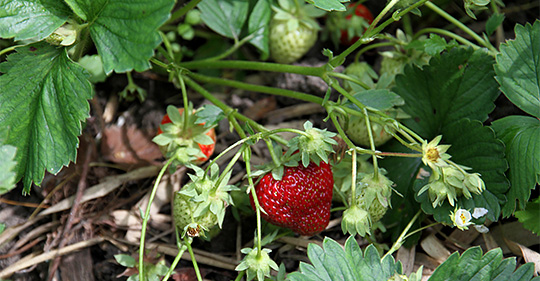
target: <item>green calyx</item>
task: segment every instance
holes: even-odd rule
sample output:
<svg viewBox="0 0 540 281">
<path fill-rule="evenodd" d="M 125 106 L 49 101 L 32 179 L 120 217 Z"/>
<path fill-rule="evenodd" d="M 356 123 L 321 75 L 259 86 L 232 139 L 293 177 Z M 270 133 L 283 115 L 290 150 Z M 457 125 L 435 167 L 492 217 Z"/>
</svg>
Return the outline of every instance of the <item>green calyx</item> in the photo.
<svg viewBox="0 0 540 281">
<path fill-rule="evenodd" d="M 263 281 L 265 277 L 270 277 L 270 269 L 279 270 L 279 268 L 275 262 L 269 257 L 270 249 L 264 249 L 259 253 L 256 247 L 252 249 L 250 248 L 245 248 L 240 251 L 246 255 L 242 261 L 235 269 L 237 271 L 242 271 L 246 270 L 247 274 L 247 280 L 251 280 L 256 277 L 258 281 Z"/>
<path fill-rule="evenodd" d="M 154 142 L 159 145 L 163 153 L 166 158 L 175 158 L 182 164 L 189 163 L 198 159 L 206 157 L 198 145 L 211 145 L 215 142 L 211 137 L 207 135 L 208 131 L 212 129 L 212 126 L 205 126 L 197 121 L 196 111 L 193 111 L 191 103 L 188 107 L 188 119 L 185 121 L 185 114 L 179 112 L 178 108 L 171 106 L 167 106 L 167 113 L 172 123 L 161 124 L 160 128 L 163 133 L 159 134 L 153 138 Z"/>
<path fill-rule="evenodd" d="M 313 127 L 313 125 L 309 120 L 304 123 L 305 134 L 301 134 L 293 138 L 289 143 L 289 149 L 285 155 L 285 159 L 296 156 L 295 152 L 299 150 L 299 155 L 301 162 L 304 167 L 307 167 L 311 161 L 318 165 L 319 165 L 321 161 L 328 163 L 329 154 L 334 152 L 333 145 L 337 145 L 337 143 L 333 138 L 337 134 L 325 130 L 321 130 Z"/>
<path fill-rule="evenodd" d="M 192 237 L 206 236 L 203 233 L 218 225 L 221 229 L 227 206 L 232 205 L 233 202 L 229 192 L 239 188 L 227 184 L 231 176 L 231 170 L 218 182 L 220 176 L 218 164 L 213 164 L 210 168 L 210 173 L 207 175 L 204 170 L 194 165 L 189 165 L 195 172 L 195 174 L 188 174 L 192 181 L 187 184 L 179 191 L 175 193 L 173 204 L 173 217 L 177 228 L 185 235 Z"/>
<path fill-rule="evenodd" d="M 369 212 L 363 208 L 357 205 L 353 205 L 343 212 L 341 225 L 343 233 L 349 233 L 350 235 L 354 235 L 359 234 L 360 236 L 364 236 L 367 234 L 371 235 L 371 228 L 372 224 L 371 217 Z"/>
<path fill-rule="evenodd" d="M 325 13 L 324 11 L 314 7 L 313 5 L 307 5 L 304 1 L 282 0 L 278 0 L 279 6 L 271 6 L 275 13 L 272 20 L 287 21 L 287 25 L 289 32 L 297 29 L 299 25 L 303 25 L 311 29 L 319 31 L 320 27 L 315 18 L 323 16 Z"/>
</svg>

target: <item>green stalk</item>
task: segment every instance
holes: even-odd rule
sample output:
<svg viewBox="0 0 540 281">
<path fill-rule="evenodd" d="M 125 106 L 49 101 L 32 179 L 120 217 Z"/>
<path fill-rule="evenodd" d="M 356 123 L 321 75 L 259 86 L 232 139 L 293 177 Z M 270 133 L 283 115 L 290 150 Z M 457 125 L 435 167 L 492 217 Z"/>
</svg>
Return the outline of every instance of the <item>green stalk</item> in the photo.
<svg viewBox="0 0 540 281">
<path fill-rule="evenodd" d="M 314 67 L 282 64 L 266 62 L 244 61 L 233 60 L 219 61 L 210 61 L 201 60 L 197 61 L 183 62 L 178 66 L 189 69 L 238 69 L 260 71 L 264 71 L 299 74 L 309 76 L 313 76 L 322 77 L 326 72 L 323 67 Z"/>
<path fill-rule="evenodd" d="M 369 138 L 371 150 L 375 152 L 376 151 L 374 143 L 373 133 L 371 128 L 370 119 L 366 108 L 364 108 L 363 113 L 364 111 L 364 116 L 367 130 Z M 372 158 L 374 169 L 374 174 L 373 178 L 374 180 L 378 180 L 378 165 L 377 156 L 373 153 Z"/>
<path fill-rule="evenodd" d="M 367 90 L 371 89 L 368 85 L 358 79 L 356 79 L 348 75 L 341 73 L 331 72 L 327 74 L 330 76 L 331 76 L 352 82 L 357 84 Z"/>
<path fill-rule="evenodd" d="M 147 279 L 144 273 L 144 262 L 145 240 L 146 230 L 150 214 L 151 205 L 153 201 L 158 188 L 158 186 L 165 172 L 169 166 L 175 158 L 170 158 L 162 168 L 159 173 L 157 177 L 151 192 L 149 199 L 143 219 L 141 233 L 139 249 L 139 276 L 141 281 L 147 280 Z"/>
<path fill-rule="evenodd" d="M 352 166 L 351 173 L 352 171 L 351 186 L 351 201 L 350 206 L 356 206 L 356 186 L 357 166 L 357 154 L 356 150 L 353 150 L 352 153 Z"/>
<path fill-rule="evenodd" d="M 12 45 L 14 46 L 10 46 L 5 48 L 1 50 L 0 51 L 0 56 L 1 56 L 8 52 L 15 50 L 16 48 L 26 46 L 24 45 Z"/>
<path fill-rule="evenodd" d="M 427 33 L 436 33 L 452 38 L 461 43 L 465 45 L 467 45 L 471 47 L 475 50 L 480 48 L 479 46 L 464 38 L 452 32 L 448 31 L 444 29 L 434 28 L 425 28 L 416 33 L 414 36 L 415 39 L 419 37 L 421 35 Z"/>
<path fill-rule="evenodd" d="M 498 53 L 498 50 L 493 47 L 489 42 L 487 42 L 481 37 L 473 31 L 468 27 L 434 4 L 430 2 L 426 2 L 425 5 L 432 10 L 453 24 L 457 27 L 462 30 L 473 38 L 479 43 L 483 46 L 487 48 L 493 53 Z"/>
<path fill-rule="evenodd" d="M 167 281 L 170 276 L 171 276 L 180 260 L 183 254 L 187 248 L 186 246 L 182 246 L 179 250 L 169 269 L 164 277 L 162 281 Z"/>
<path fill-rule="evenodd" d="M 200 60 L 199 62 L 203 61 L 207 62 L 212 61 L 217 61 L 219 60 L 227 57 L 233 53 L 239 48 L 242 46 L 254 37 L 253 34 L 248 36 L 247 36 L 242 39 L 234 44 L 233 46 L 221 54 L 213 57 L 204 59 L 205 60 Z"/>
<path fill-rule="evenodd" d="M 220 175 L 216 183 L 216 186 L 219 186 L 227 174 L 232 168 L 233 166 L 237 161 L 240 156 L 241 156 L 245 149 L 245 146 L 244 146 L 239 149 L 239 150 L 230 161 L 224 170 Z"/>
<path fill-rule="evenodd" d="M 177 72 L 177 78 L 180 84 L 183 101 L 184 110 L 183 113 L 183 123 L 182 132 L 180 133 L 184 133 L 186 129 L 187 130 L 189 122 L 189 117 L 192 112 L 189 112 L 189 101 L 187 96 L 187 92 L 183 77 L 180 73 L 181 72 Z"/>
<path fill-rule="evenodd" d="M 420 0 L 407 8 L 403 10 L 396 15 L 396 19 L 394 19 L 394 16 L 391 17 L 384 22 L 379 26 L 375 28 L 371 31 L 372 36 L 376 34 L 378 34 L 385 28 L 389 25 L 400 19 L 402 17 L 408 13 L 412 10 L 421 6 L 430 0 Z"/>
<path fill-rule="evenodd" d="M 404 242 L 405 240 L 405 236 L 416 220 L 420 216 L 421 212 L 420 209 L 411 220 L 405 228 L 394 244 L 392 246 L 390 249 L 381 259 L 382 260 L 387 256 L 398 250 Z"/>
<path fill-rule="evenodd" d="M 226 115 L 233 114 L 235 118 L 241 121 L 248 123 L 252 127 L 259 131 L 263 132 L 268 131 L 268 129 L 249 118 L 237 112 L 234 112 L 234 110 L 216 98 L 210 93 L 198 84 L 192 80 L 188 77 L 185 77 L 185 81 L 187 85 L 188 85 L 204 97 L 224 111 Z M 272 136 L 273 139 L 279 143 L 286 145 L 289 142 L 278 136 Z"/>
<path fill-rule="evenodd" d="M 184 16 L 187 12 L 194 8 L 198 3 L 202 1 L 203 0 L 191 0 L 191 1 L 181 8 L 174 12 L 171 16 L 169 20 L 168 19 L 164 25 L 166 25 L 170 24 Z"/>
<path fill-rule="evenodd" d="M 203 280 L 197 263 L 196 260 L 193 250 L 191 246 L 191 241 L 189 241 L 193 239 L 188 239 L 185 244 L 186 245 L 192 261 L 197 278 L 198 281 L 202 281 Z"/>
<path fill-rule="evenodd" d="M 367 46 L 359 50 L 355 55 L 354 62 L 358 62 L 359 61 L 359 57 L 364 53 L 369 50 L 379 48 L 379 47 L 392 46 L 396 44 L 392 42 L 381 42 L 379 43 L 375 43 Z"/>
<path fill-rule="evenodd" d="M 289 97 L 304 101 L 318 104 L 322 104 L 323 100 L 322 98 L 312 95 L 290 90 L 282 89 L 271 87 L 251 84 L 238 81 L 214 77 L 207 76 L 191 72 L 187 74 L 192 78 L 200 82 L 209 83 L 241 89 L 256 92 L 275 95 Z"/>
</svg>

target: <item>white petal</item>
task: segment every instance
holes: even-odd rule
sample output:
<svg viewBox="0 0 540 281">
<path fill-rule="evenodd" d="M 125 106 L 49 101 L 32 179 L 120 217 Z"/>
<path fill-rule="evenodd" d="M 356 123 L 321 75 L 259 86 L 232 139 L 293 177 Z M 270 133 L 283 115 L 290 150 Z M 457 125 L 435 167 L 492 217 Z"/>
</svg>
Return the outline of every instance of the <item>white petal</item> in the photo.
<svg viewBox="0 0 540 281">
<path fill-rule="evenodd" d="M 488 213 L 488 210 L 484 208 L 474 208 L 474 210 L 472 216 L 476 219 L 480 218 L 481 217 L 482 217 Z"/>
<path fill-rule="evenodd" d="M 485 233 L 489 232 L 489 228 L 484 225 L 474 225 L 475 229 L 480 233 Z"/>
</svg>

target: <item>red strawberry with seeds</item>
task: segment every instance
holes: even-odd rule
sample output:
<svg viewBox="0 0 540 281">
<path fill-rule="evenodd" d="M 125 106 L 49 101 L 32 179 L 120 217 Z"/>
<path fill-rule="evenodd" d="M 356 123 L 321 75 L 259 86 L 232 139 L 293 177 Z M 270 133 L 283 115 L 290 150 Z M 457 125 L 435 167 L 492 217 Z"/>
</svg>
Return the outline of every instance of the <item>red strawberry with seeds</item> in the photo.
<svg viewBox="0 0 540 281">
<path fill-rule="evenodd" d="M 329 223 L 331 202 L 333 189 L 333 177 L 331 166 L 321 160 L 320 166 L 311 161 L 307 167 L 301 165 L 293 167 L 284 167 L 284 172 L 281 180 L 274 179 L 271 172 L 266 173 L 255 187 L 256 194 L 260 205 L 266 213 L 261 213 L 262 217 L 269 222 L 275 225 L 289 228 L 295 232 L 302 235 L 313 235 L 324 230 Z M 250 197 L 252 207 L 255 208 L 253 198 Z"/>
</svg>

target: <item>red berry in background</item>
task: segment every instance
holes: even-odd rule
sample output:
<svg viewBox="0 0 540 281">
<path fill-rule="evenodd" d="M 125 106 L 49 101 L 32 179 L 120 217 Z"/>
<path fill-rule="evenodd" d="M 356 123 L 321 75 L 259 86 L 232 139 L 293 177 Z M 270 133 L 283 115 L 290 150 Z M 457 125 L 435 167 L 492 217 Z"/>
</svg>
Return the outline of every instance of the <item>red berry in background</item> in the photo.
<svg viewBox="0 0 540 281">
<path fill-rule="evenodd" d="M 206 157 L 201 157 L 197 158 L 196 164 L 204 162 L 208 160 L 213 153 L 215 148 L 216 138 L 215 129 L 211 127 L 205 134 L 213 140 L 213 144 L 207 145 L 202 144 L 198 144 L 198 146 L 201 151 Z M 189 128 L 186 130 L 184 130 L 184 135 L 180 135 L 177 137 L 181 138 L 188 139 L 193 137 L 192 132 L 196 131 Z M 165 124 L 172 123 L 170 117 L 166 114 L 163 118 L 160 124 L 162 125 Z M 195 129 L 199 130 L 203 128 L 204 123 L 200 124 L 190 124 L 188 121 L 188 125 Z M 161 150 L 164 156 L 166 156 L 168 147 L 166 146 L 160 146 L 160 150 Z M 182 115 L 184 110 L 183 108 L 178 108 L 179 113 Z M 164 133 L 159 127 L 158 130 L 157 135 Z"/>
<path fill-rule="evenodd" d="M 262 217 L 267 221 L 275 225 L 288 228 L 301 235 L 314 235 L 324 230 L 329 222 L 333 188 L 334 183 L 332 170 L 329 164 L 322 162 L 317 166 L 313 161 L 306 167 L 301 165 L 294 167 L 284 167 L 284 172 L 281 180 L 274 179 L 271 172 L 264 175 L 256 186 L 255 189 L 260 206 L 266 213 L 261 213 Z M 253 198 L 250 196 L 252 208 L 255 208 Z"/>
<path fill-rule="evenodd" d="M 347 14 L 345 17 L 346 20 L 351 21 L 355 17 L 359 17 L 365 20 L 368 25 L 372 23 L 374 19 L 373 15 L 367 7 L 362 4 L 358 3 L 351 3 L 348 5 L 348 9 L 351 10 L 354 8 L 354 13 Z M 356 42 L 359 38 L 359 36 L 355 35 L 349 39 L 348 29 L 341 29 L 341 35 L 340 40 L 341 44 L 346 45 L 351 45 Z"/>
</svg>

